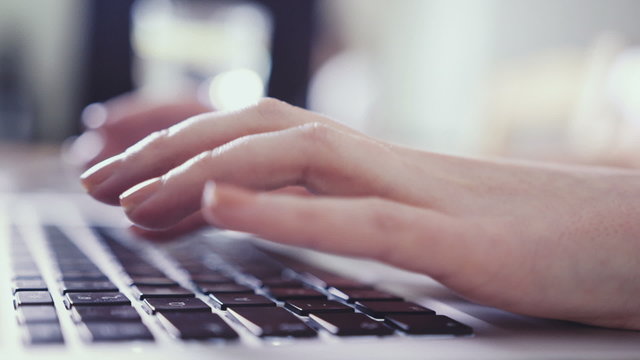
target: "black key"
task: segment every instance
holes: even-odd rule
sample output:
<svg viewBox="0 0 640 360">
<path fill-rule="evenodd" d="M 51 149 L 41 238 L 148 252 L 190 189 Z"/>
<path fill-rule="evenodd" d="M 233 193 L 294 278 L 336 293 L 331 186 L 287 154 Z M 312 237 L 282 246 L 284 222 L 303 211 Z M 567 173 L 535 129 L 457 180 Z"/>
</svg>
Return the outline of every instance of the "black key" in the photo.
<svg viewBox="0 0 640 360">
<path fill-rule="evenodd" d="M 234 281 L 232 277 L 223 274 L 213 273 L 208 274 L 200 274 L 192 275 L 191 278 L 192 281 L 199 284 L 216 284 L 233 283 Z"/>
<path fill-rule="evenodd" d="M 83 328 L 85 329 L 84 335 L 87 340 L 93 342 L 107 342 L 140 340 L 147 341 L 153 340 L 153 336 L 142 322 L 90 322 L 84 324 Z"/>
<path fill-rule="evenodd" d="M 18 274 L 30 273 L 34 273 L 39 274 L 40 272 L 38 267 L 33 261 L 29 260 L 29 261 L 12 262 L 11 266 L 13 273 Z"/>
<path fill-rule="evenodd" d="M 48 291 L 20 291 L 15 294 L 14 304 L 16 307 L 26 305 L 53 305 L 53 299 Z"/>
<path fill-rule="evenodd" d="M 131 321 L 141 321 L 140 315 L 138 313 L 133 307 L 124 305 L 125 306 L 120 305 L 116 306 L 85 306 L 73 307 L 71 315 L 73 320 L 76 322 L 108 322 Z"/>
<path fill-rule="evenodd" d="M 168 312 L 158 314 L 158 316 L 163 325 L 172 336 L 183 339 L 234 339 L 238 337 L 237 333 L 217 314 L 209 313 Z"/>
<path fill-rule="evenodd" d="M 177 311 L 188 312 L 211 312 L 212 309 L 205 303 L 199 299 L 195 298 L 150 298 L 144 300 L 145 305 L 145 309 L 148 313 L 153 314 L 157 312 Z"/>
<path fill-rule="evenodd" d="M 128 275 L 133 276 L 159 277 L 163 277 L 164 273 L 154 267 L 139 264 L 135 265 L 123 266 L 124 270 Z"/>
<path fill-rule="evenodd" d="M 14 280 L 12 285 L 12 289 L 13 293 L 20 291 L 47 291 L 48 289 L 46 283 L 41 279 L 34 279 L 30 280 Z"/>
<path fill-rule="evenodd" d="M 328 297 L 321 293 L 316 290 L 308 288 L 268 288 L 267 291 L 269 295 L 278 300 L 297 299 L 325 299 Z"/>
<path fill-rule="evenodd" d="M 312 273 L 303 273 L 300 277 L 304 282 L 319 288 L 327 288 L 334 287 L 342 289 L 372 289 L 372 286 L 358 281 L 342 277 L 337 275 L 321 272 L 314 271 L 313 275 Z"/>
<path fill-rule="evenodd" d="M 107 281 L 109 280 L 104 274 L 100 273 L 92 273 L 74 272 L 76 273 L 71 273 L 59 274 L 56 278 L 57 280 L 65 282 L 68 281 Z"/>
<path fill-rule="evenodd" d="M 317 335 L 315 331 L 310 328 L 302 321 L 286 310 L 280 307 L 260 308 L 241 308 L 236 307 L 228 309 L 234 317 L 249 329 L 254 335 L 262 337 L 313 337 Z"/>
<path fill-rule="evenodd" d="M 229 306 L 238 307 L 253 307 L 258 306 L 262 307 L 267 306 L 275 306 L 275 303 L 269 299 L 263 296 L 255 294 L 240 294 L 230 293 L 228 294 L 211 294 L 210 296 L 215 302 L 216 307 L 222 310 L 226 310 Z"/>
<path fill-rule="evenodd" d="M 99 292 L 95 293 L 67 293 L 64 301 L 67 308 L 74 306 L 99 305 L 99 306 L 122 305 L 130 305 L 130 301 L 124 294 L 117 292 Z"/>
<path fill-rule="evenodd" d="M 11 276 L 11 280 L 13 281 L 26 280 L 42 280 L 42 276 L 39 274 L 35 275 L 23 276 L 15 275 Z"/>
<path fill-rule="evenodd" d="M 13 279 L 36 278 L 40 277 L 40 271 L 36 269 L 16 269 L 14 270 L 13 271 Z"/>
<path fill-rule="evenodd" d="M 197 262 L 194 263 L 182 263 L 181 262 L 180 267 L 188 273 L 194 275 L 211 273 L 213 270 L 204 264 Z"/>
<path fill-rule="evenodd" d="M 472 328 L 443 315 L 411 314 L 386 315 L 385 322 L 407 333 L 412 334 L 447 335 L 471 335 L 473 332 Z"/>
<path fill-rule="evenodd" d="M 299 288 L 303 286 L 303 283 L 299 280 L 295 279 L 283 278 L 279 277 L 277 278 L 271 278 L 263 279 L 259 281 L 261 287 L 271 288 L 275 287 L 280 288 L 290 287 Z"/>
<path fill-rule="evenodd" d="M 58 323 L 58 318 L 54 307 L 49 305 L 45 305 L 43 306 L 22 306 L 18 307 L 17 316 L 18 322 L 21 324 L 30 323 Z"/>
<path fill-rule="evenodd" d="M 135 297 L 141 300 L 148 298 L 161 298 L 166 297 L 179 298 L 186 297 L 186 298 L 195 296 L 193 292 L 182 287 L 178 286 L 171 286 L 173 287 L 165 286 L 158 287 L 150 286 L 135 286 L 131 288 Z"/>
<path fill-rule="evenodd" d="M 382 322 L 374 320 L 362 314 L 356 313 L 324 313 L 320 314 L 311 314 L 310 319 L 334 335 L 343 336 L 349 336 L 372 335 L 380 336 L 391 335 L 394 331 Z"/>
<path fill-rule="evenodd" d="M 61 291 L 63 295 L 70 292 L 117 292 L 118 288 L 110 281 L 64 281 L 61 285 Z"/>
<path fill-rule="evenodd" d="M 358 301 L 355 305 L 357 309 L 373 317 L 380 319 L 384 319 L 385 315 L 394 314 L 419 314 L 436 315 L 433 310 L 426 308 L 412 302 L 400 301 Z"/>
<path fill-rule="evenodd" d="M 23 341 L 29 345 L 52 344 L 60 344 L 64 343 L 62 332 L 58 323 L 37 323 L 29 324 L 22 326 L 23 330 Z"/>
<path fill-rule="evenodd" d="M 302 316 L 307 316 L 311 313 L 345 312 L 354 312 L 353 308 L 338 302 L 330 300 L 310 299 L 306 300 L 302 299 L 290 300 L 285 303 L 285 307 Z"/>
<path fill-rule="evenodd" d="M 206 294 L 231 293 L 253 293 L 254 291 L 253 289 L 247 286 L 242 285 L 233 283 L 225 284 L 205 284 L 199 283 L 197 286 L 200 291 Z"/>
<path fill-rule="evenodd" d="M 340 289 L 333 287 L 328 289 L 329 293 L 349 303 L 353 303 L 360 300 L 377 301 L 399 301 L 403 300 L 403 299 L 395 295 L 385 292 L 377 290 L 363 289 Z"/>
<path fill-rule="evenodd" d="M 155 276 L 130 276 L 128 280 L 129 285 L 134 286 L 176 286 L 179 284 L 172 279 L 162 276 L 157 277 Z"/>
</svg>

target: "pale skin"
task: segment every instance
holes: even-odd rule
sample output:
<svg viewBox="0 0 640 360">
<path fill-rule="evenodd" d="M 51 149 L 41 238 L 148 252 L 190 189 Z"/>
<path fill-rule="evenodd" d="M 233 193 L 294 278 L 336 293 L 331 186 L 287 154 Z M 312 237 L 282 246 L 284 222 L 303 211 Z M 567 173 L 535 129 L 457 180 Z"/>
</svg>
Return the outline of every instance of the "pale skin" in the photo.
<svg viewBox="0 0 640 360">
<path fill-rule="evenodd" d="M 640 187 L 640 171 L 522 163 L 447 156 L 389 144 L 354 131 L 320 115 L 268 98 L 255 105 L 233 113 L 212 112 L 201 114 L 154 133 L 115 156 L 98 163 L 81 176 L 90 195 L 108 204 L 121 205 L 142 235 L 177 234 L 206 224 L 252 233 L 269 240 L 333 253 L 370 258 L 428 275 L 472 301 L 523 314 L 565 320 L 606 327 L 640 330 Z M 271 191 L 289 186 L 302 186 L 312 194 Z M 134 126 L 144 127 L 149 118 Z"/>
</svg>

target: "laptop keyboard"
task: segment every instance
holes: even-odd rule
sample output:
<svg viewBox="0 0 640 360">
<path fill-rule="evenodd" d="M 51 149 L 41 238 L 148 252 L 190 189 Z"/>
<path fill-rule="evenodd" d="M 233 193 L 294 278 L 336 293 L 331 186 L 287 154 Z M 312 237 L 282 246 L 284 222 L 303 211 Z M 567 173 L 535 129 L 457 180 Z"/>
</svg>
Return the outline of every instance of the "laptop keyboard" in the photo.
<svg viewBox="0 0 640 360">
<path fill-rule="evenodd" d="M 112 259 L 113 266 L 120 269 L 111 279 L 58 226 L 44 226 L 44 234 L 55 283 L 47 284 L 37 263 L 16 228 L 12 229 L 10 254 L 12 261 L 12 290 L 16 317 L 26 345 L 63 344 L 64 338 L 57 314 L 71 318 L 81 338 L 88 343 L 105 342 L 154 341 L 154 337 L 142 317 L 154 317 L 170 336 L 177 339 L 233 342 L 244 336 L 263 338 L 315 338 L 322 332 L 335 336 L 369 336 L 436 335 L 464 336 L 473 334 L 470 327 L 403 298 L 358 281 L 334 274 L 259 248 L 247 241 L 232 239 L 228 241 L 208 241 L 196 239 L 163 249 L 163 261 L 119 239 L 117 233 L 107 228 L 92 229 Z M 55 303 L 64 303 L 64 308 L 56 312 Z"/>
</svg>

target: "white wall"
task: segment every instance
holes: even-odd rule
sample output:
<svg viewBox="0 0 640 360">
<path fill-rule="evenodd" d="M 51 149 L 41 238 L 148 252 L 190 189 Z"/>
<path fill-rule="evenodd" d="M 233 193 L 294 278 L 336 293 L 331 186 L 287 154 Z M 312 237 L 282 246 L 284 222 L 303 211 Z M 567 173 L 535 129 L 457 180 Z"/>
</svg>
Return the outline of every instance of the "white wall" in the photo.
<svg viewBox="0 0 640 360">
<path fill-rule="evenodd" d="M 369 132 L 386 139 L 424 148 L 452 153 L 469 153 L 477 150 L 485 121 L 483 112 L 488 81 L 496 69 L 515 60 L 553 50 L 587 51 L 598 35 L 606 31 L 615 31 L 638 45 L 640 41 L 640 1 L 630 0 L 348 0 L 333 0 L 322 4 L 329 5 L 328 13 L 339 20 L 334 24 L 345 32 L 344 38 L 349 47 L 368 54 L 380 87 L 378 96 L 368 116 Z"/>
</svg>

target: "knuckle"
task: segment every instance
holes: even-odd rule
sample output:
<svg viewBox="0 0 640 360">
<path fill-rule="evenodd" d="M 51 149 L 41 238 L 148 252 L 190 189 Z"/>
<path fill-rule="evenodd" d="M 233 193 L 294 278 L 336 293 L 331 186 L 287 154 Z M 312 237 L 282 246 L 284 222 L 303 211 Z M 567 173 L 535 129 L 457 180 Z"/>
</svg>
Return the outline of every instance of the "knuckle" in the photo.
<svg viewBox="0 0 640 360">
<path fill-rule="evenodd" d="M 379 242 L 378 247 L 373 256 L 375 258 L 386 263 L 395 264 L 401 263 L 407 256 L 406 250 L 411 249 L 416 250 L 410 246 L 406 246 L 407 241 L 408 231 L 417 227 L 413 223 L 413 219 L 408 219 L 403 215 L 394 211 L 389 211 L 385 208 L 389 205 L 380 199 L 373 199 L 369 206 L 371 210 L 368 215 L 368 224 L 373 231 L 383 237 L 385 241 Z"/>
<path fill-rule="evenodd" d="M 380 199 L 373 199 L 369 205 L 370 210 L 368 214 L 368 225 L 377 232 L 384 234 L 394 233 L 397 234 L 406 226 L 406 222 L 404 218 L 395 212 L 385 209 L 385 202 Z"/>
<path fill-rule="evenodd" d="M 300 126 L 300 132 L 305 142 L 314 146 L 319 146 L 326 147 L 330 146 L 335 135 L 335 131 L 330 127 L 322 123 L 315 122 Z"/>
<path fill-rule="evenodd" d="M 287 114 L 292 107 L 292 106 L 282 101 L 278 100 L 274 98 L 262 98 L 254 107 L 254 108 L 263 120 L 271 121 L 275 121 L 282 120 Z"/>
<path fill-rule="evenodd" d="M 162 153 L 167 147 L 167 143 L 170 135 L 168 129 L 164 129 L 153 132 L 140 141 L 127 149 L 126 152 L 129 155 L 137 154 L 143 151 L 153 153 Z"/>
<path fill-rule="evenodd" d="M 172 169 L 165 174 L 161 177 L 162 181 L 166 183 L 172 181 L 177 177 L 182 175 L 188 172 L 195 172 L 204 173 L 211 167 L 210 163 L 219 155 L 216 151 L 212 150 L 208 150 L 198 154 L 187 160 L 178 166 Z"/>
<path fill-rule="evenodd" d="M 316 180 L 322 178 L 325 173 L 325 157 L 328 151 L 333 150 L 333 143 L 332 139 L 333 133 L 332 129 L 325 125 L 320 123 L 309 123 L 299 127 L 296 132 L 293 133 L 300 145 L 302 150 L 304 160 L 304 164 L 300 169 L 298 176 L 301 185 L 313 187 L 317 187 Z"/>
</svg>

